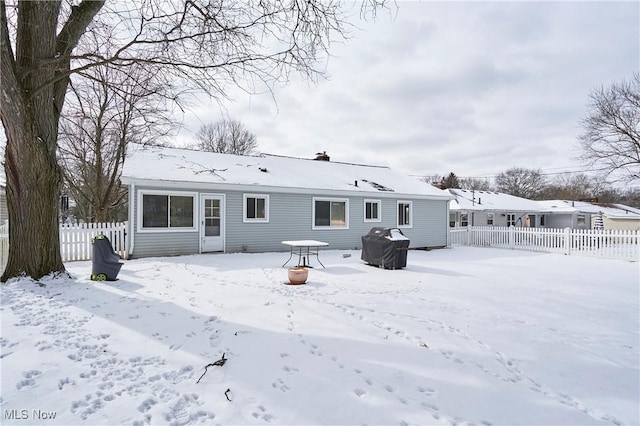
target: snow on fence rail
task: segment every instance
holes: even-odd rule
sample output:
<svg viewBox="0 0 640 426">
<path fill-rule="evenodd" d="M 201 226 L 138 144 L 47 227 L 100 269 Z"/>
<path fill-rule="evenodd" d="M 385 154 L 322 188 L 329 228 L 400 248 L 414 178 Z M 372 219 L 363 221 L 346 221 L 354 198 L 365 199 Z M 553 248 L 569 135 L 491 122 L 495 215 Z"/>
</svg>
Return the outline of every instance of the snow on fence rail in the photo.
<svg viewBox="0 0 640 426">
<path fill-rule="evenodd" d="M 534 251 L 608 258 L 635 261 L 640 260 L 640 231 L 616 230 L 571 229 L 499 227 L 487 226 L 480 227 L 450 228 L 449 233 L 451 245 L 462 245 L 527 250 Z"/>
<path fill-rule="evenodd" d="M 125 238 L 126 234 L 127 222 L 122 222 L 118 223 L 87 223 L 71 225 L 65 224 L 60 224 L 60 246 L 62 259 L 64 262 L 68 261 L 91 260 L 93 251 L 91 240 L 98 234 L 103 234 L 109 238 L 115 251 L 123 258 L 127 257 Z M 8 230 L 8 223 L 0 226 L 0 271 L 4 270 L 8 256 L 9 239 Z"/>
</svg>

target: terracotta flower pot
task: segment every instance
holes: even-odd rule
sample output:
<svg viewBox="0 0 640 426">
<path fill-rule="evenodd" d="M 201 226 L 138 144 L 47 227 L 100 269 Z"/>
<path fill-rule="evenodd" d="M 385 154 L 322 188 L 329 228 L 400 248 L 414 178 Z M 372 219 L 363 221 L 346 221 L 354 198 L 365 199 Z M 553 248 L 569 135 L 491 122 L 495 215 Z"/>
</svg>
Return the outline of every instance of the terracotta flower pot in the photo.
<svg viewBox="0 0 640 426">
<path fill-rule="evenodd" d="M 288 277 L 290 284 L 297 285 L 306 283 L 308 276 L 308 268 L 302 267 L 294 267 L 288 269 Z"/>
</svg>

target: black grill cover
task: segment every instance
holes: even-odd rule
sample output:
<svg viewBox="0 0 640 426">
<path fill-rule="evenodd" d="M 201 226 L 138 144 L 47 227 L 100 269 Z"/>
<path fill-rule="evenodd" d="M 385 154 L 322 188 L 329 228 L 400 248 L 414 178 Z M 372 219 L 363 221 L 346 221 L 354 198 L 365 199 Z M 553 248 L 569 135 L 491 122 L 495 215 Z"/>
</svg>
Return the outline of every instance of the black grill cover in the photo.
<svg viewBox="0 0 640 426">
<path fill-rule="evenodd" d="M 407 250 L 411 241 L 397 228 L 374 227 L 366 235 L 362 236 L 362 246 L 361 259 L 369 264 L 381 267 L 387 269 L 398 269 L 406 267 L 407 255 Z"/>
<path fill-rule="evenodd" d="M 120 256 L 115 252 L 109 239 L 103 235 L 98 235 L 93 240 L 92 277 L 102 274 L 106 275 L 106 280 L 112 281 L 115 280 L 123 264 L 120 261 Z"/>
</svg>

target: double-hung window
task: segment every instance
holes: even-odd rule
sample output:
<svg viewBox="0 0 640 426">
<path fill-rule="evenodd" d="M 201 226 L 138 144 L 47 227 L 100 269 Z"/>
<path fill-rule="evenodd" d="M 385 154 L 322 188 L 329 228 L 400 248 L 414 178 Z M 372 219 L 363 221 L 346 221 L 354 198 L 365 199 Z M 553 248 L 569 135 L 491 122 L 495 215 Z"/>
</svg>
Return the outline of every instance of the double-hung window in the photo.
<svg viewBox="0 0 640 426">
<path fill-rule="evenodd" d="M 140 230 L 195 230 L 195 204 L 195 194 L 189 193 L 166 193 L 155 191 L 140 191 L 139 219 L 138 221 Z"/>
<path fill-rule="evenodd" d="M 364 222 L 381 222 L 381 200 L 374 200 L 364 199 Z"/>
<path fill-rule="evenodd" d="M 397 206 L 397 213 L 398 211 L 397 219 L 398 227 L 412 227 L 412 201 L 398 201 Z"/>
<path fill-rule="evenodd" d="M 313 198 L 313 229 L 323 229 L 348 228 L 349 226 L 348 208 L 349 208 L 347 199 Z"/>
<path fill-rule="evenodd" d="M 515 226 L 516 220 L 516 215 L 514 214 L 507 214 L 507 225 L 508 227 L 513 226 Z"/>
<path fill-rule="evenodd" d="M 243 208 L 244 213 L 243 220 L 245 222 L 269 222 L 269 195 L 244 194 L 243 203 L 244 207 Z"/>
<path fill-rule="evenodd" d="M 461 226 L 464 227 L 468 226 L 468 213 L 461 213 Z"/>
<path fill-rule="evenodd" d="M 494 225 L 494 213 L 487 213 L 487 225 L 491 226 Z"/>
</svg>

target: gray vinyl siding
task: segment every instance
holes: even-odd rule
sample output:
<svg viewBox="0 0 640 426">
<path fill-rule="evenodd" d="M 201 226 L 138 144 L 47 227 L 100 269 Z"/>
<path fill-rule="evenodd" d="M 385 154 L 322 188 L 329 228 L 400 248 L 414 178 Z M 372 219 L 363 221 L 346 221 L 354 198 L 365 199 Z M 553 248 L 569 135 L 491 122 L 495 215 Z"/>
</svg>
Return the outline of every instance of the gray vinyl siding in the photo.
<svg viewBox="0 0 640 426">
<path fill-rule="evenodd" d="M 134 252 L 129 254 L 131 258 L 139 258 L 157 256 L 169 256 L 193 254 L 199 253 L 199 231 L 177 232 L 173 231 L 169 232 L 165 231 L 151 232 L 137 232 L 137 224 L 138 194 L 138 190 L 160 190 L 168 193 L 179 192 L 195 192 L 186 188 L 171 189 L 152 187 L 143 187 L 135 186 L 134 203 L 128 203 L 131 210 L 130 219 L 131 226 L 130 231 L 134 233 Z M 193 208 L 199 208 L 199 202 L 196 198 L 196 206 Z"/>
<path fill-rule="evenodd" d="M 413 200 L 409 198 L 380 198 L 373 195 L 366 196 L 349 197 L 349 229 L 312 229 L 313 219 L 313 197 L 344 199 L 345 197 L 326 194 L 299 194 L 251 192 L 249 193 L 269 195 L 269 223 L 257 223 L 243 222 L 243 191 L 225 191 L 224 230 L 226 252 L 258 252 L 285 251 L 290 249 L 280 242 L 287 240 L 317 240 L 329 243 L 328 249 L 361 249 L 361 237 L 373 227 L 397 227 L 397 200 L 412 201 L 412 228 L 401 228 L 404 234 L 411 240 L 410 247 L 446 246 L 448 225 L 447 200 Z M 138 191 L 147 189 L 160 190 L 165 188 L 135 187 L 135 202 L 130 203 L 132 231 L 135 235 L 133 257 L 163 256 L 200 253 L 199 232 L 137 232 Z M 368 200 L 381 200 L 381 222 L 364 222 L 364 201 L 365 197 Z M 219 194 L 223 192 L 213 189 L 198 192 L 197 202 L 198 216 L 200 216 L 200 194 Z M 166 190 L 170 193 L 177 191 L 189 191 L 188 188 Z"/>
<path fill-rule="evenodd" d="M 364 222 L 364 197 L 349 197 L 349 229 L 312 229 L 313 195 L 285 194 L 270 194 L 270 202 L 269 223 L 242 223 L 242 193 L 227 193 L 226 250 L 230 252 L 241 251 L 256 252 L 289 250 L 280 242 L 287 240 L 317 240 L 329 243 L 328 249 L 360 249 L 362 236 L 375 226 L 390 227 L 397 227 L 397 199 L 381 199 L 382 222 Z M 411 247 L 437 246 L 446 246 L 447 231 L 446 222 L 447 201 L 413 200 L 413 228 L 402 228 L 403 233 L 411 239 Z M 375 197 L 365 197 L 370 200 Z"/>
<path fill-rule="evenodd" d="M 546 223 L 546 227 L 551 228 L 559 228 L 557 229 L 572 228 L 573 226 L 573 219 L 572 214 L 551 214 L 547 216 Z"/>
<path fill-rule="evenodd" d="M 8 220 L 8 214 L 6 196 L 5 188 L 1 188 L 0 191 L 0 225 L 1 227 L 4 223 L 4 222 Z"/>
<path fill-rule="evenodd" d="M 591 229 L 591 214 L 587 213 L 568 213 L 566 214 L 551 214 L 547 215 L 546 222 L 546 227 L 551 228 L 558 228 L 587 229 Z M 579 214 L 585 216 L 585 223 L 579 225 L 577 222 L 577 217 Z"/>
</svg>

